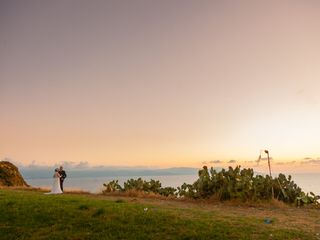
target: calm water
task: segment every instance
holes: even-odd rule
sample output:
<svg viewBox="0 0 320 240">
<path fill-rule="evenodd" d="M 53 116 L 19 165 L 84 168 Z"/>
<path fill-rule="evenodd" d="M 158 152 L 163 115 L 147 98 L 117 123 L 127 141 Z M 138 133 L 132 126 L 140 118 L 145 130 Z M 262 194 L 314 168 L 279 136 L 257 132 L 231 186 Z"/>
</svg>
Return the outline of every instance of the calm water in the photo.
<svg viewBox="0 0 320 240">
<path fill-rule="evenodd" d="M 172 175 L 168 176 L 132 176 L 110 177 L 99 177 L 77 178 L 67 178 L 64 183 L 64 189 L 70 189 L 83 190 L 88 191 L 93 193 L 97 193 L 101 191 L 103 187 L 103 183 L 109 182 L 113 180 L 119 180 L 119 184 L 122 185 L 126 181 L 131 178 L 136 179 L 140 177 L 145 180 L 151 180 L 149 179 L 159 180 L 163 187 L 171 186 L 172 187 L 176 187 L 181 186 L 184 182 L 191 183 L 197 179 L 197 175 Z M 42 179 L 26 179 L 27 183 L 35 187 L 39 187 L 50 188 L 52 184 L 53 180 L 52 178 L 44 178 Z"/>
<path fill-rule="evenodd" d="M 104 183 L 117 179 L 121 185 L 127 180 L 131 178 L 137 179 L 140 176 L 134 177 L 135 176 L 125 177 L 121 177 L 101 177 L 79 178 L 68 178 L 65 180 L 64 187 L 67 190 L 81 190 L 88 191 L 93 193 L 97 193 L 101 191 Z M 310 192 L 311 191 L 320 196 L 320 183 L 319 185 L 320 177 L 320 173 L 312 173 L 310 174 L 291 174 L 294 182 L 306 192 Z M 181 186 L 184 182 L 189 183 L 193 183 L 198 177 L 195 175 L 173 175 L 169 176 L 143 176 L 142 178 L 146 180 L 155 179 L 161 182 L 163 187 L 171 186 L 172 187 L 176 187 Z M 53 180 L 52 178 L 44 178 L 42 179 L 25 179 L 29 184 L 35 187 L 51 188 Z"/>
<path fill-rule="evenodd" d="M 316 195 L 320 195 L 320 173 L 309 173 L 307 174 L 291 174 L 293 181 L 300 187 L 301 187 L 304 192 L 312 192 L 316 194 Z"/>
</svg>

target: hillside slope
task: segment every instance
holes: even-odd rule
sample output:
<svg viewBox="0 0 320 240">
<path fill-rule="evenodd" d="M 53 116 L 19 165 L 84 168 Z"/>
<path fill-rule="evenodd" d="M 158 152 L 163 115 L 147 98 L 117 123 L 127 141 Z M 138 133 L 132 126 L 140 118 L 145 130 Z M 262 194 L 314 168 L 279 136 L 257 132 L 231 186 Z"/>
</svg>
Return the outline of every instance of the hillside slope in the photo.
<svg viewBox="0 0 320 240">
<path fill-rule="evenodd" d="M 11 163 L 7 161 L 0 161 L 0 186 L 12 186 L 25 187 L 29 186 L 25 181 L 19 171 L 17 167 Z"/>
</svg>

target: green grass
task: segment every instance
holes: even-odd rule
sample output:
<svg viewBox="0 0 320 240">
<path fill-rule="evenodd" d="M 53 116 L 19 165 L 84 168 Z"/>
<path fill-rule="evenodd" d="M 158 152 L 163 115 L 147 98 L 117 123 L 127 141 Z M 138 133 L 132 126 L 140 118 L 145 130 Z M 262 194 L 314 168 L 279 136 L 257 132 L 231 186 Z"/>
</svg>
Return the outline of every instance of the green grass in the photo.
<svg viewBox="0 0 320 240">
<path fill-rule="evenodd" d="M 273 218 L 272 224 L 265 224 L 261 216 L 237 214 L 224 214 L 224 210 L 211 211 L 195 207 L 174 207 L 164 204 L 133 202 L 121 199 L 115 200 L 87 195 L 64 194 L 60 195 L 45 195 L 41 192 L 31 191 L 0 189 L 0 240 L 27 239 L 73 240 L 88 239 L 92 240 L 97 239 L 318 239 L 315 232 L 303 230 L 303 228 L 282 226 L 277 218 Z"/>
</svg>

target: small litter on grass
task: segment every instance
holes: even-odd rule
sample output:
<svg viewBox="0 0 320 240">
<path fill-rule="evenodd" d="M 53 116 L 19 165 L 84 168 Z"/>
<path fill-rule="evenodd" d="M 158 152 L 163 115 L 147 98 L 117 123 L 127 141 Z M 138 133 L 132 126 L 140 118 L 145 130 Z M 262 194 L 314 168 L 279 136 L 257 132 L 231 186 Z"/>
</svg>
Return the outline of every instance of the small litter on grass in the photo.
<svg viewBox="0 0 320 240">
<path fill-rule="evenodd" d="M 147 212 L 148 210 L 148 208 L 144 208 L 144 211 Z"/>
<path fill-rule="evenodd" d="M 265 218 L 264 221 L 265 224 L 271 224 L 272 222 L 273 221 L 269 218 Z"/>
</svg>

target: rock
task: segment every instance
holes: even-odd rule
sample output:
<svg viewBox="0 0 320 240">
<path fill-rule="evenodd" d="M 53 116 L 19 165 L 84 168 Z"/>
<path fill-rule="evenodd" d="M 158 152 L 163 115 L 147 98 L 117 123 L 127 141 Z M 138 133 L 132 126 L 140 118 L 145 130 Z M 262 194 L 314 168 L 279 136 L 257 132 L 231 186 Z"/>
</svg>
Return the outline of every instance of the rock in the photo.
<svg viewBox="0 0 320 240">
<path fill-rule="evenodd" d="M 7 161 L 0 161 L 0 186 L 8 186 L 29 187 L 29 186 L 25 181 L 19 171 L 17 167 L 11 163 Z"/>
</svg>

